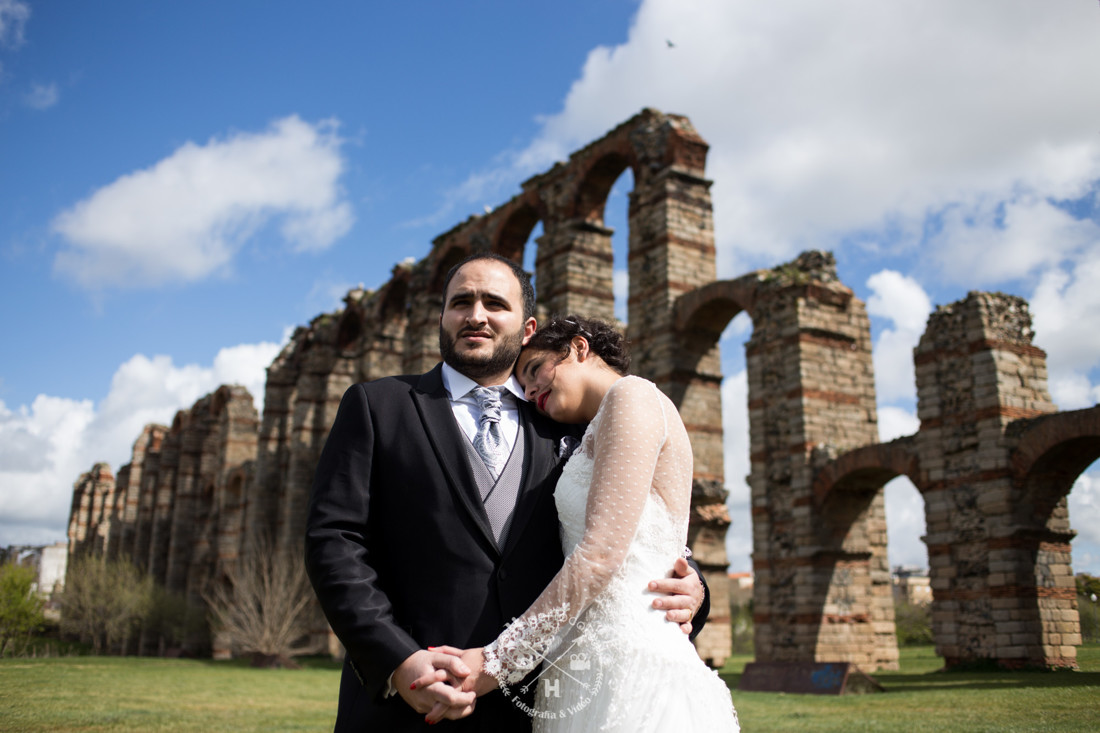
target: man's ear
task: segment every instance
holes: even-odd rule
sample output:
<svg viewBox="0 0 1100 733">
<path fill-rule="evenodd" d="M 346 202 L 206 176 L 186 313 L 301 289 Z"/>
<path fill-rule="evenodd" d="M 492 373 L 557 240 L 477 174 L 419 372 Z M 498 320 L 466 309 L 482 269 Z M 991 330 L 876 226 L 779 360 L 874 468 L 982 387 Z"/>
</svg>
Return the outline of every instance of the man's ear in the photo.
<svg viewBox="0 0 1100 733">
<path fill-rule="evenodd" d="M 522 341 L 522 345 L 526 345 L 537 329 L 537 323 L 535 318 L 532 317 L 527 319 L 524 325 L 524 333 Z"/>
</svg>

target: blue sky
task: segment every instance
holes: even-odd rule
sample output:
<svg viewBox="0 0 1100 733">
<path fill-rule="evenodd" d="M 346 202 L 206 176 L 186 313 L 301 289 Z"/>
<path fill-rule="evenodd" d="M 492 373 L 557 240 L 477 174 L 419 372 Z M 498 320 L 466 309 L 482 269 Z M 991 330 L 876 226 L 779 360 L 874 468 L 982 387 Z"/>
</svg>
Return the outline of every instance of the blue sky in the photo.
<svg viewBox="0 0 1100 733">
<path fill-rule="evenodd" d="M 883 439 L 917 429 L 911 354 L 931 309 L 983 288 L 1029 298 L 1039 346 L 1048 351 L 1051 394 L 1063 410 L 1091 406 L 1100 398 L 1100 47 L 1100 7 L 1091 0 L 927 0 L 922 3 L 795 0 L 566 0 L 558 3 L 120 2 L 100 4 L 0 0 L 0 545 L 63 539 L 73 481 L 97 459 L 121 466 L 143 423 L 162 422 L 223 382 L 242 382 L 261 400 L 263 372 L 292 328 L 337 307 L 348 288 L 383 284 L 395 262 L 426 255 L 432 238 L 465 218 L 518 193 L 519 183 L 646 107 L 688 115 L 709 144 L 720 277 L 773 266 L 810 247 L 835 251 L 842 280 L 869 304 Z M 751 326 L 739 317 L 722 339 L 732 570 L 750 568 L 743 343 Z M 1093 465 L 1070 494 L 1075 569 L 1100 573 L 1100 471 Z M 903 480 L 887 489 L 892 563 L 924 564 L 922 503 Z M 619 181 L 606 213 L 622 255 L 628 175 Z"/>
</svg>

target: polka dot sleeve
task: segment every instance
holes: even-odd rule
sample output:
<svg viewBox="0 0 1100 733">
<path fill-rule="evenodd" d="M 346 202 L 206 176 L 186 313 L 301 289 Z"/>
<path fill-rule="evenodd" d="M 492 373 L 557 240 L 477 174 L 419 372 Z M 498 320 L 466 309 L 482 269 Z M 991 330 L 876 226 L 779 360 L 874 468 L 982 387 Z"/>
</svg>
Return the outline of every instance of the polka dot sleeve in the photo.
<svg viewBox="0 0 1100 733">
<path fill-rule="evenodd" d="M 607 585 L 624 560 L 640 521 L 647 497 L 652 490 L 658 458 L 667 435 L 666 417 L 659 392 L 653 384 L 643 379 L 629 377 L 618 380 L 607 393 L 590 428 L 593 475 L 587 501 L 583 536 L 557 575 L 524 615 L 509 625 L 496 640 L 485 649 L 485 671 L 504 683 L 517 682 L 542 661 L 570 619 L 575 619 Z"/>
</svg>

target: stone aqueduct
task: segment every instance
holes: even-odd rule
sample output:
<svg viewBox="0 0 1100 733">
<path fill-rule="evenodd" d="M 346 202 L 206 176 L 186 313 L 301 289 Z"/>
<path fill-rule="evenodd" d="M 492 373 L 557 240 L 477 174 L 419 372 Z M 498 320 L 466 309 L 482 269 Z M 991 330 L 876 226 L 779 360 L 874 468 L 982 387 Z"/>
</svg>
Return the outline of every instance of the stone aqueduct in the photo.
<svg viewBox="0 0 1100 733">
<path fill-rule="evenodd" d="M 991 660 L 1003 666 L 1075 666 L 1079 634 L 1066 497 L 1076 477 L 1100 455 L 1100 407 L 1059 414 L 1047 395 L 1045 354 L 1034 346 L 1026 302 L 1001 294 L 975 293 L 934 313 L 915 353 L 920 431 L 887 444 L 878 444 L 869 323 L 864 305 L 837 279 L 831 255 L 811 252 L 777 268 L 717 282 L 711 200 L 704 168 L 708 147 L 686 118 L 647 109 L 544 173 L 529 179 L 513 199 L 440 235 L 424 260 L 396 265 L 389 280 L 375 291 L 351 290 L 341 311 L 320 315 L 296 333 L 268 370 L 263 415 L 258 415 L 246 390 L 226 385 L 177 415 L 171 427 L 149 425 L 135 443 L 132 461 L 114 476 L 100 463 L 74 485 L 69 552 L 130 558 L 166 586 L 201 606 L 204 589 L 225 579 L 225 568 L 248 549 L 248 536 L 267 535 L 286 551 L 298 555 L 312 471 L 345 388 L 357 381 L 428 369 L 436 360 L 441 279 L 451 265 L 472 250 L 492 250 L 520 262 L 535 224 L 542 222 L 535 263 L 539 314 L 572 311 L 613 319 L 611 231 L 603 223 L 604 206 L 613 182 L 629 167 L 636 183 L 629 198 L 628 329 L 636 372 L 656 382 L 677 404 L 694 442 L 695 474 L 690 543 L 718 600 L 727 593 L 719 339 L 729 320 L 744 310 L 754 325 L 746 348 L 749 394 L 756 659 L 760 661 L 849 661 L 868 671 L 898 664 L 882 485 L 895 476 L 907 475 L 925 499 L 936 647 L 948 665 Z M 716 599 L 712 620 L 698 644 L 702 657 L 721 665 L 731 646 L 725 604 Z M 191 638 L 183 651 L 231 654 L 223 639 Z M 164 652 L 164 641 L 146 633 L 138 652 Z"/>
</svg>

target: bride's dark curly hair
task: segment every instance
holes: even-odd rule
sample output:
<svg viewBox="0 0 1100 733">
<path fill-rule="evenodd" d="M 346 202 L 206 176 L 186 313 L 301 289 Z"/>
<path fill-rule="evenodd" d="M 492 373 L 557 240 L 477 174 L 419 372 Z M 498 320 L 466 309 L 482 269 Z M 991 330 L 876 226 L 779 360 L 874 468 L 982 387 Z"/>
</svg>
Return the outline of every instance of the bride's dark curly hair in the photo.
<svg viewBox="0 0 1100 733">
<path fill-rule="evenodd" d="M 617 372 L 624 375 L 629 372 L 630 358 L 625 337 L 612 325 L 604 321 L 572 314 L 567 316 L 555 315 L 544 325 L 538 328 L 527 344 L 525 348 L 557 352 L 563 359 L 569 354 L 572 339 L 578 335 L 584 337 L 593 353 L 597 354 L 605 363 Z"/>
</svg>

